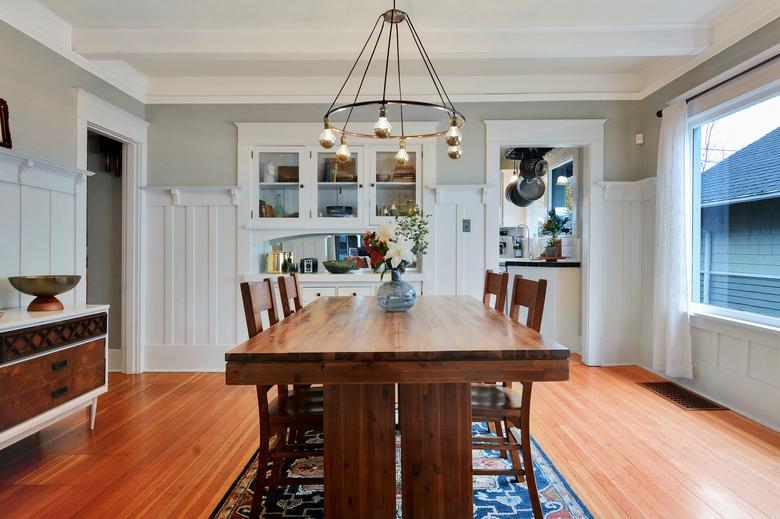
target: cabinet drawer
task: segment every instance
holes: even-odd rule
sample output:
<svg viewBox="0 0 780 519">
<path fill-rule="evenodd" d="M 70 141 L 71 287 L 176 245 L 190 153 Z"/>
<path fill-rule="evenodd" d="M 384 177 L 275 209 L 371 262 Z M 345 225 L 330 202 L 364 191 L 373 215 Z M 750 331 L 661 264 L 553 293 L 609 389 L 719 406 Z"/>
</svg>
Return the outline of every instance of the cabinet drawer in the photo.
<svg viewBox="0 0 780 519">
<path fill-rule="evenodd" d="M 302 287 L 301 290 L 302 300 L 302 304 L 306 304 L 310 303 L 315 300 L 319 297 L 326 296 L 336 296 L 336 287 Z"/>
<path fill-rule="evenodd" d="M 4 367 L 0 369 L 0 430 L 4 430 L 72 399 L 104 384 L 106 363 L 105 354 L 105 339 L 99 339 L 84 344 Z"/>
<path fill-rule="evenodd" d="M 369 296 L 373 295 L 373 290 L 371 286 L 346 286 L 342 287 L 338 287 L 338 296 Z"/>
<path fill-rule="evenodd" d="M 96 314 L 43 325 L 9 331 L 0 334 L 0 364 L 71 344 L 91 338 L 105 335 L 107 331 L 107 313 Z"/>
</svg>

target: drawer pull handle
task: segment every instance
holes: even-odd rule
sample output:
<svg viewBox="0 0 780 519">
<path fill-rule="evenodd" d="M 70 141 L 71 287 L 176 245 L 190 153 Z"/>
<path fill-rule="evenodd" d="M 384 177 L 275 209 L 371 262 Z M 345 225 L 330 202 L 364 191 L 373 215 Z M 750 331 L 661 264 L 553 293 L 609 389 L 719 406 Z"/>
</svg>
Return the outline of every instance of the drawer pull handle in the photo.
<svg viewBox="0 0 780 519">
<path fill-rule="evenodd" d="M 66 394 L 68 390 L 68 389 L 67 385 L 56 390 L 51 393 L 52 398 L 57 398 L 62 396 Z"/>
<path fill-rule="evenodd" d="M 317 292 L 316 295 L 317 297 L 321 296 L 321 293 Z"/>
<path fill-rule="evenodd" d="M 357 296 L 357 294 L 358 293 L 354 292 L 353 291 L 352 296 Z"/>
<path fill-rule="evenodd" d="M 53 363 L 52 366 L 52 370 L 56 371 L 65 368 L 67 365 L 67 359 L 63 360 L 61 360 Z"/>
</svg>

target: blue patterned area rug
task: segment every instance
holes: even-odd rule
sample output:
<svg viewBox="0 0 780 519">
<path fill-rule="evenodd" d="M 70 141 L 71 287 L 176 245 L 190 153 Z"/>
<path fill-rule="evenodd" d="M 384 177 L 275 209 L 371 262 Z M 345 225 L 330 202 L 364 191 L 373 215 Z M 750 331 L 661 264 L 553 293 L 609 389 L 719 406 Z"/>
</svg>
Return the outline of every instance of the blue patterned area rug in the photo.
<svg viewBox="0 0 780 519">
<path fill-rule="evenodd" d="M 524 483 L 516 483 L 514 477 L 496 476 L 475 476 L 474 481 L 474 517 L 481 519 L 521 519 L 533 517 L 527 488 Z M 536 442 L 532 438 L 535 474 L 545 519 L 593 519 L 592 515 Z M 264 501 L 264 509 L 260 516 L 265 519 L 318 519 L 324 517 L 323 507 L 324 495 L 322 486 L 308 485 L 290 485 L 268 494 Z M 257 467 L 257 454 L 249 462 L 211 515 L 211 519 L 233 519 L 248 518 L 253 494 L 252 489 Z M 291 466 L 289 472 L 292 477 L 322 477 L 322 458 L 309 458 L 295 461 Z M 474 468 L 505 468 L 509 462 L 501 458 L 498 451 L 474 451 Z M 400 464 L 397 462 L 397 517 L 401 518 L 400 483 Z M 484 425 L 474 423 L 474 434 L 486 435 L 487 431 Z M 309 441 L 313 443 L 321 441 L 318 434 L 311 432 Z M 400 436 L 397 440 L 397 459 L 400 459 Z"/>
</svg>

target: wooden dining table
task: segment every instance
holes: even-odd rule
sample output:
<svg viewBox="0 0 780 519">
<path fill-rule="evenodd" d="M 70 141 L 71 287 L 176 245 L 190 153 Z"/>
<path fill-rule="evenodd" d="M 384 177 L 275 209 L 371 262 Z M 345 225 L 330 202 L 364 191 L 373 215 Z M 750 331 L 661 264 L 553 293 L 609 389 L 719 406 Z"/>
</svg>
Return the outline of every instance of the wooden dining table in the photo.
<svg viewBox="0 0 780 519">
<path fill-rule="evenodd" d="M 386 313 L 379 307 L 375 297 L 323 297 L 227 353 L 226 382 L 235 385 L 324 384 L 324 443 L 325 513 L 326 518 L 394 518 L 396 505 L 396 384 L 401 443 L 402 510 L 404 518 L 473 518 L 471 427 L 471 383 L 489 381 L 529 381 L 538 382 L 567 380 L 569 350 L 469 296 L 424 296 L 406 313 Z"/>
</svg>

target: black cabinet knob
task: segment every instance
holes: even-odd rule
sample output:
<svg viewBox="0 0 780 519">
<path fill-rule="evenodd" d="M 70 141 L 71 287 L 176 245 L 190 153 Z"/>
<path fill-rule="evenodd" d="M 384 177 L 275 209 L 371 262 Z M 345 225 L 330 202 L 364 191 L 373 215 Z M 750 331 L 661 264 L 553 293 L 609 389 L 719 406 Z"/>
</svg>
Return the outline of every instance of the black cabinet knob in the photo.
<svg viewBox="0 0 780 519">
<path fill-rule="evenodd" d="M 57 398 L 62 396 L 66 394 L 68 390 L 68 386 L 65 386 L 58 389 L 57 389 L 51 393 L 52 398 Z"/>
</svg>

